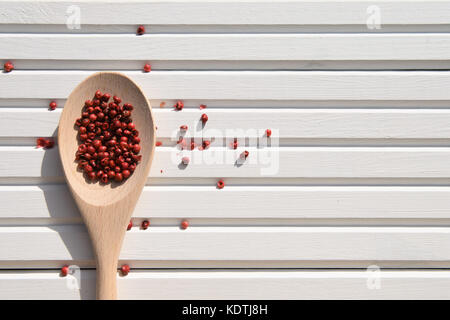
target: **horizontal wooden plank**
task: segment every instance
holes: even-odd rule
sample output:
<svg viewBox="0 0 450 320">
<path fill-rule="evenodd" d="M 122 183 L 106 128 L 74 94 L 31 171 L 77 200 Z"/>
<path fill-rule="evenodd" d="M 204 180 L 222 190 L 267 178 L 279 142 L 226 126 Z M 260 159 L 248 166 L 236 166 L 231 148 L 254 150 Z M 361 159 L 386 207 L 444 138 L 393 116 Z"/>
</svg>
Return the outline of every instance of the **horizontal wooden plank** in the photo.
<svg viewBox="0 0 450 320">
<path fill-rule="evenodd" d="M 282 223 L 281 219 L 403 219 L 403 224 L 409 219 L 450 219 L 450 187 L 364 187 L 358 186 L 332 187 L 258 186 L 228 186 L 219 192 L 212 186 L 146 186 L 133 214 L 133 218 L 157 218 L 194 219 L 190 225 L 197 225 L 196 219 L 221 219 L 221 223 L 230 219 L 278 219 L 274 223 Z M 0 219 L 24 219 L 21 221 L 33 221 L 37 219 L 73 220 L 80 221 L 79 213 L 65 185 L 43 185 L 39 186 L 0 186 Z M 205 198 L 209 204 L 216 204 L 213 211 L 209 205 L 199 206 Z"/>
<path fill-rule="evenodd" d="M 206 24 L 219 25 L 237 24 L 250 25 L 259 24 L 292 25 L 304 24 L 317 25 L 325 24 L 330 25 L 366 25 L 368 18 L 375 13 L 368 7 L 377 5 L 381 13 L 382 23 L 398 25 L 407 24 L 449 24 L 450 10 L 445 1 L 395 1 L 391 0 L 370 2 L 362 1 L 287 1 L 274 3 L 265 1 L 198 1 L 190 2 L 168 1 L 158 1 L 146 3 L 131 1 L 124 1 L 109 3 L 106 7 L 102 1 L 82 2 L 76 4 L 82 14 L 82 24 L 111 24 L 111 16 L 121 16 L 113 23 L 134 25 L 141 24 L 188 24 L 201 25 Z M 66 24 L 67 17 L 75 11 L 68 11 L 73 2 L 60 1 L 56 2 L 50 1 L 31 2 L 27 1 L 6 1 L 1 4 L 0 24 Z"/>
<path fill-rule="evenodd" d="M 218 265 L 230 266 L 230 262 L 248 262 L 248 266 L 257 267 L 260 262 L 271 261 L 275 267 L 283 267 L 285 260 L 299 264 L 316 262 L 316 266 L 331 267 L 340 262 L 349 262 L 363 268 L 374 263 L 390 262 L 397 266 L 404 266 L 410 263 L 424 267 L 436 263 L 442 266 L 450 267 L 450 229 L 445 227 L 255 227 L 191 227 L 183 231 L 178 227 L 152 227 L 146 230 L 134 229 L 126 233 L 119 263 L 128 263 L 142 267 L 169 266 L 174 262 L 182 262 L 185 267 L 191 262 L 214 262 Z M 14 267 L 23 266 L 30 262 L 39 267 L 54 267 L 66 263 L 84 266 L 93 266 L 93 254 L 84 226 L 75 226 L 66 225 L 46 227 L 0 227 L 0 266 Z"/>
<path fill-rule="evenodd" d="M 159 270 L 132 270 L 127 277 L 118 277 L 118 299 L 200 299 L 204 300 L 217 299 L 229 300 L 242 299 L 364 299 L 449 299 L 450 271 L 401 270 L 377 271 L 371 272 L 359 270 L 349 271 L 327 270 L 285 270 L 227 270 L 179 270 L 175 271 Z M 80 274 L 79 290 L 76 286 L 68 286 L 73 277 L 61 278 L 58 271 L 0 271 L 0 299 L 50 299 L 54 300 L 65 299 L 95 299 L 95 271 L 81 269 Z"/>
<path fill-rule="evenodd" d="M 346 148 L 334 147 L 318 147 L 246 148 L 250 154 L 246 161 L 242 162 L 238 160 L 244 149 L 213 148 L 203 151 L 198 150 L 181 152 L 176 147 L 157 147 L 149 177 L 161 178 L 174 177 L 216 177 L 220 178 L 235 177 L 306 178 L 450 178 L 450 149 L 442 147 L 433 148 L 389 147 L 350 147 Z M 57 148 L 48 150 L 36 149 L 32 147 L 0 147 L 0 177 L 62 177 L 63 173 L 61 167 Z M 185 155 L 189 155 L 191 159 L 190 165 L 180 166 L 181 158 Z"/>
<path fill-rule="evenodd" d="M 275 128 L 280 138 L 324 139 L 450 139 L 450 110 L 434 110 L 412 109 L 399 110 L 379 109 L 374 110 L 350 109 L 345 110 L 327 109 L 269 109 L 263 110 L 241 109 L 186 109 L 181 112 L 173 112 L 173 108 L 169 105 L 164 109 L 154 106 L 155 123 L 158 127 L 157 134 L 158 138 L 178 140 L 180 133 L 178 129 L 182 125 L 188 125 L 189 130 L 185 133 L 185 137 L 250 137 L 254 138 L 263 136 L 266 128 L 271 128 L 275 134 Z M 51 136 L 55 135 L 61 112 L 61 108 L 49 113 L 46 107 L 40 108 L 0 108 L 0 137 L 30 137 Z M 199 126 L 200 115 L 205 112 L 208 114 L 209 119 L 206 127 Z"/>
<path fill-rule="evenodd" d="M 105 34 L 101 35 L 75 35 L 53 34 L 49 35 L 35 34 L 0 34 L 0 42 L 2 46 L 0 53 L 0 59 L 65 60 L 140 60 L 144 61 L 173 60 L 179 61 L 218 60 L 234 61 L 277 60 L 291 61 L 302 60 L 314 61 L 319 60 L 333 61 L 338 60 L 446 60 L 450 59 L 450 34 L 435 33 L 413 34 L 248 34 L 228 35 L 224 34 L 182 35 L 167 34 L 146 36 Z M 102 50 L 87 50 L 85 49 L 101 46 Z M 71 43 L 71 50 L 67 50 L 67 43 Z M 117 43 L 121 44 L 118 48 Z"/>
<path fill-rule="evenodd" d="M 450 100 L 450 95 L 450 72 L 444 71 L 334 71 L 177 71 L 155 71 L 148 74 L 136 71 L 124 72 L 139 84 L 150 99 L 200 99 L 245 100 Z M 2 74 L 0 78 L 0 85 L 2 89 L 2 98 L 29 98 L 57 99 L 66 98 L 78 83 L 94 72 L 86 71 L 17 71 Z"/>
</svg>

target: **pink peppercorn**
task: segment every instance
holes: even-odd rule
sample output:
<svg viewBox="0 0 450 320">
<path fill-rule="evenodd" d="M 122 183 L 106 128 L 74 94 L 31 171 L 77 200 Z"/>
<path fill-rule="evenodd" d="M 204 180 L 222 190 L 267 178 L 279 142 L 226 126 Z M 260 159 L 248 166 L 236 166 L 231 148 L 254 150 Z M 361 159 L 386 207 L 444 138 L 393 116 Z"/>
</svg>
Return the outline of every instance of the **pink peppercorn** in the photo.
<svg viewBox="0 0 450 320">
<path fill-rule="evenodd" d="M 55 110 L 57 106 L 57 103 L 54 101 L 53 101 L 49 103 L 49 109 L 51 110 Z"/>
<path fill-rule="evenodd" d="M 66 276 L 69 274 L 69 267 L 68 265 L 64 265 L 61 269 L 61 275 L 65 277 Z"/>
<path fill-rule="evenodd" d="M 127 274 L 130 272 L 130 268 L 129 265 L 125 264 L 123 265 L 122 265 L 120 269 L 123 276 L 129 275 Z"/>
<path fill-rule="evenodd" d="M 144 220 L 141 225 L 142 229 L 145 230 L 149 227 L 150 223 L 148 220 Z"/>
<path fill-rule="evenodd" d="M 4 66 L 4 71 L 7 73 L 11 72 L 14 68 L 14 66 L 12 62 L 9 61 L 5 63 Z"/>
<path fill-rule="evenodd" d="M 175 109 L 179 111 L 181 111 L 184 107 L 184 103 L 181 101 L 177 101 L 177 102 L 174 106 Z"/>
<path fill-rule="evenodd" d="M 145 27 L 143 25 L 139 25 L 141 26 L 138 26 L 137 31 L 137 35 L 141 35 L 145 34 Z"/>
<path fill-rule="evenodd" d="M 219 180 L 217 183 L 217 188 L 219 189 L 223 189 L 225 185 L 224 181 L 223 180 Z"/>
<path fill-rule="evenodd" d="M 202 114 L 201 116 L 201 120 L 203 124 L 207 122 L 208 120 L 208 116 L 206 114 Z"/>
<path fill-rule="evenodd" d="M 151 67 L 150 64 L 145 64 L 143 69 L 145 73 L 146 72 L 147 73 L 151 71 Z"/>
<path fill-rule="evenodd" d="M 270 137 L 272 133 L 271 129 L 266 129 L 266 136 L 269 137 Z"/>
<path fill-rule="evenodd" d="M 183 157 L 182 159 L 182 163 L 186 165 L 189 164 L 190 160 L 189 157 L 185 156 L 187 157 Z"/>
<path fill-rule="evenodd" d="M 183 229 L 187 229 L 189 226 L 189 222 L 187 220 L 183 220 L 181 223 L 181 228 Z"/>
<path fill-rule="evenodd" d="M 132 229 L 133 226 L 132 221 L 130 221 L 127 227 L 127 229 L 128 231 Z"/>
</svg>

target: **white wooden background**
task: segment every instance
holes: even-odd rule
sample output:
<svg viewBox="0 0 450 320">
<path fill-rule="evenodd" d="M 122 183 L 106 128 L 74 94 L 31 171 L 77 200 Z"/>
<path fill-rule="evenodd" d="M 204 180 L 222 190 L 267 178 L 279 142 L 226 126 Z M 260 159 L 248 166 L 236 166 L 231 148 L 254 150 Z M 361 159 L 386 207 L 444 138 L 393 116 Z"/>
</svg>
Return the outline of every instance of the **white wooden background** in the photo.
<svg viewBox="0 0 450 320">
<path fill-rule="evenodd" d="M 48 151 L 33 148 L 36 137 L 54 136 L 65 99 L 78 82 L 96 70 L 119 70 L 134 78 L 150 97 L 163 147 L 158 147 L 151 173 L 133 217 L 134 228 L 127 232 L 120 262 L 131 265 L 131 274 L 119 278 L 119 297 L 123 299 L 193 299 L 405 298 L 442 299 L 450 297 L 450 72 L 450 1 L 283 1 L 176 1 L 62 2 L 38 1 L 0 1 L 0 62 L 13 61 L 17 70 L 0 75 L 0 298 L 93 299 L 95 278 L 91 247 L 79 215 L 65 185 L 56 148 Z M 258 163 L 237 167 L 231 163 L 208 165 L 192 164 L 182 171 L 170 159 L 176 144 L 170 139 L 174 130 L 182 124 L 194 124 L 200 116 L 199 104 L 206 104 L 210 129 L 279 129 L 280 170 L 273 176 L 261 176 Z M 67 289 L 66 279 L 59 276 L 59 268 L 66 263 L 82 267 L 81 291 Z M 75 3 L 81 10 L 81 30 L 71 30 L 66 27 L 67 9 Z M 371 4 L 380 9 L 381 29 L 369 29 L 366 24 Z M 218 133 L 209 152 L 236 153 L 226 147 L 225 135 Z M 365 269 L 372 264 L 381 267 L 379 289 L 369 285 L 371 275 Z M 187 105 L 182 112 L 172 112 L 170 106 L 180 98 Z M 148 33 L 139 37 L 134 34 L 138 24 L 145 24 Z M 54 98 L 61 107 L 51 113 L 46 107 Z M 223 190 L 216 190 L 214 182 L 223 177 L 227 185 Z M 149 217 L 152 227 L 140 231 L 138 224 Z M 186 218 L 191 222 L 188 230 L 179 230 L 179 222 Z M 142 66 L 148 62 L 154 67 L 151 73 L 141 73 Z M 247 146 L 251 156 L 263 152 L 254 145 Z M 199 138 L 201 132 L 188 133 Z"/>
</svg>

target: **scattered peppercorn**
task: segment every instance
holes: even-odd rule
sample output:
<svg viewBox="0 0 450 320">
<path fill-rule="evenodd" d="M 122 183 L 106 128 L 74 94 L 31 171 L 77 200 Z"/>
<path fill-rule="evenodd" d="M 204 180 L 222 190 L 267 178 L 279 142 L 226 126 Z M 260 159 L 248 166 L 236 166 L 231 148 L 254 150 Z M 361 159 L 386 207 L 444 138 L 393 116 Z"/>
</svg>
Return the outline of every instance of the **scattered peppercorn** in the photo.
<svg viewBox="0 0 450 320">
<path fill-rule="evenodd" d="M 217 183 L 217 188 L 219 189 L 223 189 L 225 185 L 224 181 L 223 180 L 219 180 Z"/>
<path fill-rule="evenodd" d="M 137 35 L 141 35 L 145 34 L 145 27 L 143 25 L 139 25 L 141 26 L 138 26 L 137 31 Z"/>
<path fill-rule="evenodd" d="M 128 231 L 132 229 L 133 226 L 132 221 L 130 221 L 127 227 L 127 229 Z"/>
<path fill-rule="evenodd" d="M 271 129 L 266 129 L 266 136 L 269 137 L 270 137 L 272 133 Z"/>
<path fill-rule="evenodd" d="M 36 143 L 36 148 L 41 148 L 45 147 L 46 143 L 46 139 L 44 138 L 37 138 Z"/>
<path fill-rule="evenodd" d="M 202 142 L 202 146 L 204 150 L 205 149 L 209 148 L 210 144 L 210 141 L 209 140 L 205 140 Z"/>
<path fill-rule="evenodd" d="M 14 66 L 12 62 L 9 61 L 5 63 L 4 66 L 4 71 L 7 73 L 11 72 L 14 68 Z"/>
<path fill-rule="evenodd" d="M 130 268 L 129 265 L 125 264 L 123 265 L 122 265 L 120 269 L 123 276 L 129 275 L 127 274 L 130 272 Z"/>
<path fill-rule="evenodd" d="M 193 150 L 195 149 L 196 145 L 194 141 L 192 141 L 190 145 L 190 149 Z"/>
<path fill-rule="evenodd" d="M 236 138 L 235 137 L 232 147 L 234 148 L 232 149 L 237 149 L 238 147 L 238 142 Z"/>
<path fill-rule="evenodd" d="M 181 223 L 181 225 L 180 225 L 182 229 L 187 229 L 189 226 L 189 222 L 187 220 L 183 220 Z"/>
<path fill-rule="evenodd" d="M 145 64 L 143 69 L 145 70 L 143 71 L 147 73 L 151 71 L 151 67 L 150 64 Z"/>
<path fill-rule="evenodd" d="M 208 105 L 201 104 L 199 107 L 200 110 L 202 110 L 208 107 L 206 106 Z"/>
<path fill-rule="evenodd" d="M 182 158 L 182 163 L 186 165 L 189 164 L 190 160 L 190 158 L 186 156 Z"/>
<path fill-rule="evenodd" d="M 249 153 L 246 149 L 245 151 L 241 153 L 240 157 L 243 159 L 247 159 L 247 158 L 249 154 Z"/>
<path fill-rule="evenodd" d="M 51 110 L 55 110 L 57 106 L 57 103 L 55 101 L 51 101 L 49 104 L 49 109 Z"/>
<path fill-rule="evenodd" d="M 165 106 L 166 102 L 160 102 L 160 108 L 163 108 Z"/>
<path fill-rule="evenodd" d="M 78 168 L 84 172 L 89 180 L 94 181 L 98 180 L 105 184 L 113 181 L 120 182 L 129 178 L 134 171 L 142 156 L 138 154 L 141 152 L 139 133 L 136 129 L 131 117 L 133 106 L 127 103 L 120 105 L 122 101 L 118 96 L 113 96 L 113 102 L 107 103 L 112 98 L 108 92 L 103 94 L 100 90 L 96 90 L 94 99 L 85 101 L 85 105 L 82 111 L 82 117 L 76 120 L 77 125 L 81 142 L 75 155 L 75 158 L 78 162 Z"/>
<path fill-rule="evenodd" d="M 208 116 L 206 114 L 202 114 L 201 116 L 201 120 L 204 125 L 208 120 Z"/>
<path fill-rule="evenodd" d="M 183 131 L 187 131 L 188 130 L 188 126 L 186 125 L 182 125 L 181 127 L 180 125 L 180 130 Z"/>
<path fill-rule="evenodd" d="M 156 141 L 155 146 L 161 146 L 162 144 L 162 142 L 160 141 Z"/>
<path fill-rule="evenodd" d="M 49 149 L 53 147 L 54 145 L 54 141 L 52 139 L 48 138 L 37 138 L 36 143 L 36 148 L 42 148 Z"/>
<path fill-rule="evenodd" d="M 64 277 L 68 275 L 69 273 L 69 267 L 68 265 L 64 265 L 61 269 L 61 275 Z"/>
<path fill-rule="evenodd" d="M 184 107 L 184 103 L 181 101 L 177 101 L 177 102 L 174 106 L 175 109 L 179 111 L 181 111 Z"/>
<path fill-rule="evenodd" d="M 142 229 L 145 230 L 149 227 L 150 223 L 148 220 L 144 220 L 141 225 Z"/>
</svg>

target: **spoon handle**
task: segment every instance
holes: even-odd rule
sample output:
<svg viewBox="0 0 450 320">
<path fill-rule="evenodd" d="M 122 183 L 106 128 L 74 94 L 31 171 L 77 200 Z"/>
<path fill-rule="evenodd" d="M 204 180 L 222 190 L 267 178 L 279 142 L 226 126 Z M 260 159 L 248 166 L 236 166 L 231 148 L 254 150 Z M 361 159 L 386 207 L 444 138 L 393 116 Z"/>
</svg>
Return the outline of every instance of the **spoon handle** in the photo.
<svg viewBox="0 0 450 320">
<path fill-rule="evenodd" d="M 113 261 L 109 261 L 106 259 L 97 258 L 96 284 L 96 295 L 98 300 L 117 300 L 117 260 Z"/>
<path fill-rule="evenodd" d="M 97 299 L 102 300 L 113 300 L 117 299 L 117 274 L 118 261 L 127 226 L 129 222 L 132 208 L 125 208 L 120 204 L 115 207 L 108 206 L 108 207 L 83 208 L 85 211 L 83 215 L 91 240 L 96 259 L 97 270 L 96 274 L 97 280 Z M 124 214 L 126 210 L 129 214 Z M 119 212 L 123 214 L 116 214 Z"/>
</svg>

